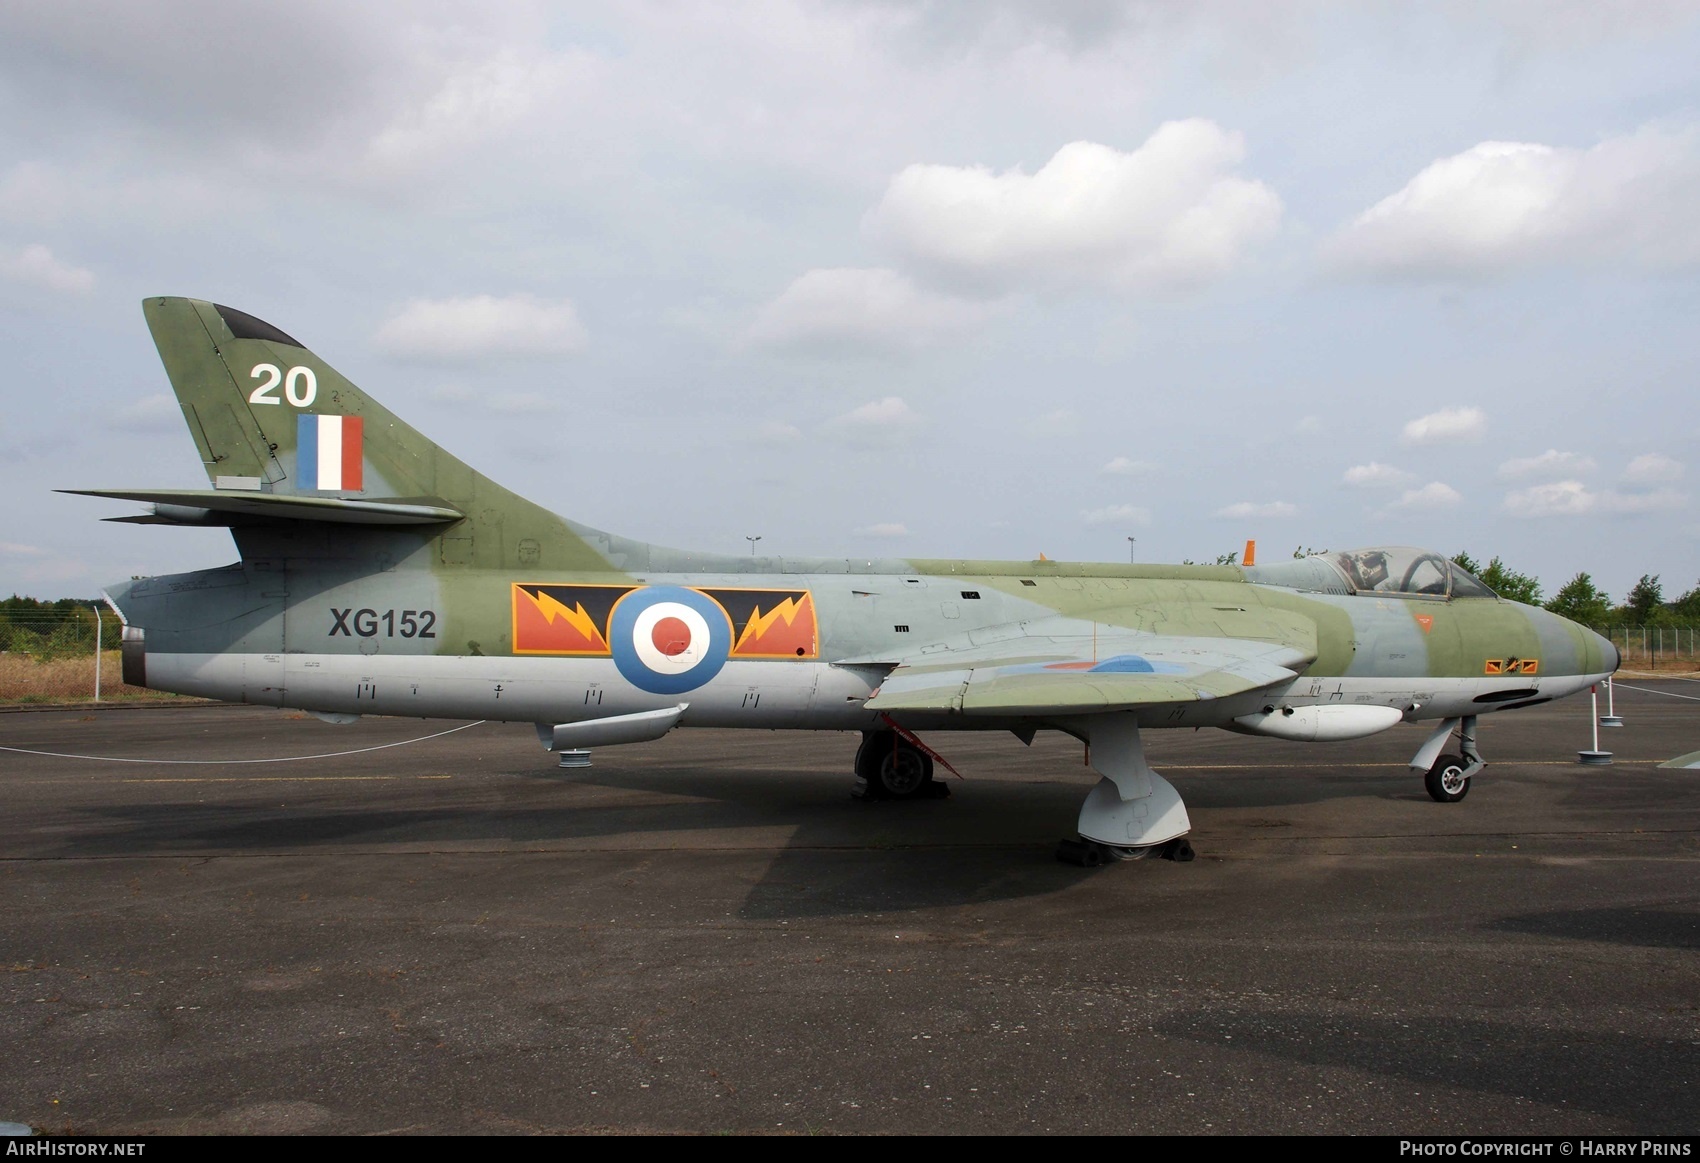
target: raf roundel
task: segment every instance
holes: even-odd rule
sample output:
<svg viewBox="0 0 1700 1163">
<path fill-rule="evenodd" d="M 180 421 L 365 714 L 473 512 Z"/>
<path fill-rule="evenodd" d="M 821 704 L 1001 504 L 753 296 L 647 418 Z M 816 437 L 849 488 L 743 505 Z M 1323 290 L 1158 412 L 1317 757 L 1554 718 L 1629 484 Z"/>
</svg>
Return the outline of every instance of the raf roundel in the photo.
<svg viewBox="0 0 1700 1163">
<path fill-rule="evenodd" d="M 715 678 L 729 657 L 732 629 L 724 611 L 716 602 L 697 591 L 674 586 L 654 586 L 632 591 L 615 606 L 611 616 L 609 639 L 615 664 L 623 677 L 642 690 L 658 694 L 677 694 L 695 689 Z"/>
</svg>

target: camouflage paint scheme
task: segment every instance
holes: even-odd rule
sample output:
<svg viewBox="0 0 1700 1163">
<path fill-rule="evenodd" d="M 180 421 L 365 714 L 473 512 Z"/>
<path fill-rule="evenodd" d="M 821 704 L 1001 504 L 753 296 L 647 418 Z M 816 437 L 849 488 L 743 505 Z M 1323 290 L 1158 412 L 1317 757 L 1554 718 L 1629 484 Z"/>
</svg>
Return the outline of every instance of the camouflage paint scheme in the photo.
<svg viewBox="0 0 1700 1163">
<path fill-rule="evenodd" d="M 1259 718 L 1307 707 L 1372 706 L 1398 712 L 1361 725 L 1467 716 L 1578 692 L 1616 668 L 1616 650 L 1597 634 L 1547 612 L 1494 597 L 1361 593 L 1324 557 L 1250 567 L 965 560 L 765 557 L 672 550 L 596 530 L 551 513 L 493 483 L 415 431 L 282 331 L 233 309 L 179 297 L 145 300 L 147 321 L 213 487 L 206 490 L 98 489 L 88 493 L 152 503 L 153 512 L 121 521 L 230 527 L 241 560 L 226 568 L 130 581 L 107 592 L 128 626 L 128 675 L 158 689 L 335 714 L 367 713 L 568 723 L 678 707 L 677 724 L 876 730 L 888 714 L 910 729 L 1061 729 L 1090 740 L 1101 726 L 1220 726 L 1280 735 Z M 523 601 L 552 593 L 545 620 L 565 609 L 604 635 L 642 632 L 603 651 L 541 653 L 515 641 Z M 730 657 L 735 617 L 760 616 L 787 596 L 806 595 L 817 637 L 792 626 L 798 656 Z M 306 425 L 340 424 L 360 474 L 359 490 L 327 488 L 299 444 Z"/>
</svg>

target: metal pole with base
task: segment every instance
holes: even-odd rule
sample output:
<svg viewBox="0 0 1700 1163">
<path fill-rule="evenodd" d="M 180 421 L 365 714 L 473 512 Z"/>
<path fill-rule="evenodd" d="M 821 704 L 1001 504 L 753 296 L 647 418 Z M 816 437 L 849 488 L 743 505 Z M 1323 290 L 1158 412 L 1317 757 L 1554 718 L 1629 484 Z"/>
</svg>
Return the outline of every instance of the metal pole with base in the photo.
<svg viewBox="0 0 1700 1163">
<path fill-rule="evenodd" d="M 1611 765 L 1613 753 L 1599 749 L 1599 734 L 1600 718 L 1598 714 L 1597 684 L 1590 687 L 1591 699 L 1591 712 L 1593 743 L 1592 750 L 1578 751 L 1578 762 L 1585 765 Z"/>
<path fill-rule="evenodd" d="M 1608 697 L 1608 707 L 1607 714 L 1598 718 L 1599 726 L 1611 728 L 1621 728 L 1624 724 L 1623 718 L 1615 714 L 1613 678 L 1608 675 L 1606 682 Z"/>
<path fill-rule="evenodd" d="M 95 603 L 92 607 L 97 623 L 97 630 L 95 641 L 94 702 L 100 702 L 101 681 L 102 622 L 99 605 Z"/>
</svg>

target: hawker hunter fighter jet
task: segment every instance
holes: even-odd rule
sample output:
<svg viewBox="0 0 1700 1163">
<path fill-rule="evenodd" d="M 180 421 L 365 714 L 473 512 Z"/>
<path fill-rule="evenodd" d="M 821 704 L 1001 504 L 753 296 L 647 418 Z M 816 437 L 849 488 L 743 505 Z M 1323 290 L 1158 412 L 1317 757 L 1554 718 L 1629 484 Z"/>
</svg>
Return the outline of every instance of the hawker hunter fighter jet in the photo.
<svg viewBox="0 0 1700 1163">
<path fill-rule="evenodd" d="M 1371 548 L 1248 567 L 969 560 L 757 557 L 674 550 L 591 529 L 506 491 L 421 435 L 280 329 L 232 308 L 183 298 L 149 298 L 144 313 L 209 479 L 208 489 L 106 488 L 79 492 L 151 505 L 131 522 L 229 528 L 241 559 L 223 568 L 131 581 L 106 591 L 124 621 L 124 679 L 157 690 L 311 711 L 333 720 L 368 714 L 534 722 L 545 747 L 564 753 L 658 738 L 676 726 L 858 730 L 864 738 L 854 762 L 864 795 L 897 800 L 935 795 L 934 754 L 915 733 L 947 730 L 1062 731 L 1083 741 L 1099 780 L 1061 854 L 1085 864 L 1153 852 L 1188 859 L 1189 816 L 1177 791 L 1144 761 L 1142 730 L 1211 727 L 1290 740 L 1353 740 L 1411 721 L 1434 725 L 1411 761 L 1436 801 L 1461 801 L 1484 763 L 1473 741 L 1476 717 L 1573 695 L 1616 670 L 1618 653 L 1605 638 L 1543 610 L 1501 599 L 1443 555 L 1404 547 Z"/>
</svg>

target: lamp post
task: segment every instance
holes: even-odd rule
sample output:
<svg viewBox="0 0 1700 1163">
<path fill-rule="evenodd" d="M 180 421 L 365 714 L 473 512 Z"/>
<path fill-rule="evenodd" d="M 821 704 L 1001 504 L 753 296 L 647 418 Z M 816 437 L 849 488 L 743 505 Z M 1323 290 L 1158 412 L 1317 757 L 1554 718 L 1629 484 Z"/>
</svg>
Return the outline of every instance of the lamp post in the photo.
<svg viewBox="0 0 1700 1163">
<path fill-rule="evenodd" d="M 756 543 L 763 538 L 759 535 L 753 536 L 746 535 L 745 539 L 750 542 L 751 548 L 751 552 L 752 558 L 755 554 L 755 549 Z"/>
</svg>

